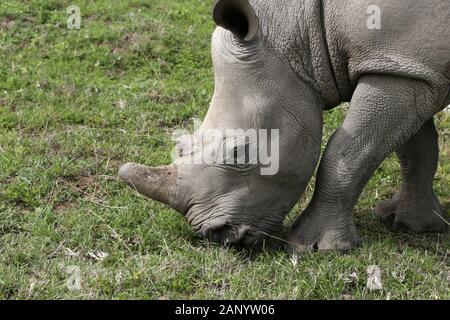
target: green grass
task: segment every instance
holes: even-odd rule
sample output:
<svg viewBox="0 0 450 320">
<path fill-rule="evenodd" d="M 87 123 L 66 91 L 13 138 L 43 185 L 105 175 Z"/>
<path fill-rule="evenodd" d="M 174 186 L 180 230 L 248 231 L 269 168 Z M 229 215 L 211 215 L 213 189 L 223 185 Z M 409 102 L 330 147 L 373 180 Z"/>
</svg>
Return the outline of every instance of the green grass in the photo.
<svg viewBox="0 0 450 320">
<path fill-rule="evenodd" d="M 82 13 L 82 30 L 66 29 L 66 8 L 72 1 L 4 1 L 0 3 L 0 154 L 0 299 L 35 299 L 86 298 L 105 299 L 228 298 L 385 299 L 450 298 L 449 235 L 417 235 L 392 232 L 380 224 L 370 211 L 376 203 L 393 195 L 400 185 L 399 166 L 394 158 L 387 160 L 368 185 L 355 212 L 355 219 L 363 239 L 363 246 L 345 255 L 333 253 L 317 253 L 304 255 L 296 261 L 270 244 L 256 252 L 243 252 L 206 243 L 197 237 L 181 216 L 164 206 L 137 195 L 116 178 L 119 165 L 131 161 L 152 165 L 170 163 L 171 137 L 172 130 L 190 126 L 192 117 L 203 118 L 213 91 L 210 51 L 210 38 L 214 27 L 210 17 L 211 1 L 189 0 L 77 1 Z M 450 183 L 450 116 L 439 115 L 442 151 L 440 165 L 436 180 L 436 190 L 448 210 Z M 381 267 L 384 290 L 370 292 L 366 288 L 366 268 L 373 263 Z M 326 113 L 326 138 L 340 124 L 344 114 L 342 108 Z M 80 290 L 70 290 L 66 284 L 73 274 L 68 270 L 79 267 L 81 282 Z M 310 186 L 307 193 L 289 216 L 285 226 L 304 208 L 311 193 Z"/>
</svg>

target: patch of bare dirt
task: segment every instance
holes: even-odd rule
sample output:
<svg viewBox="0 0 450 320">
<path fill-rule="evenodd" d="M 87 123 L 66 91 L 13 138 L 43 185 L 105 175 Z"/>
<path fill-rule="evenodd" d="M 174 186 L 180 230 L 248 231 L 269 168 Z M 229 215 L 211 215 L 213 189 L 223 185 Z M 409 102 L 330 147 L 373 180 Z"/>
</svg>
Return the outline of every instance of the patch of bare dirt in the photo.
<svg viewBox="0 0 450 320">
<path fill-rule="evenodd" d="M 12 29 L 15 25 L 15 20 L 11 19 L 4 18 L 0 19 L 0 30 L 4 31 L 4 32 L 9 30 Z"/>
<path fill-rule="evenodd" d="M 57 203 L 57 204 L 53 206 L 54 211 L 58 212 L 59 213 L 65 212 L 70 210 L 75 207 L 75 203 L 74 203 L 70 201 L 65 201 L 63 202 Z"/>
</svg>

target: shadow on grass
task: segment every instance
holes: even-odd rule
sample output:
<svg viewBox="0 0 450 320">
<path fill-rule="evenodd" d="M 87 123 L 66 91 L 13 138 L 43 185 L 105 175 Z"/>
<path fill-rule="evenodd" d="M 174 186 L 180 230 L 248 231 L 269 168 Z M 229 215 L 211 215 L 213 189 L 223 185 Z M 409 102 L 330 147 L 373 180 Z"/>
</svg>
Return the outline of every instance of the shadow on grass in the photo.
<svg viewBox="0 0 450 320">
<path fill-rule="evenodd" d="M 384 224 L 376 217 L 374 213 L 369 210 L 365 210 L 358 213 L 358 218 L 356 219 L 356 223 L 365 244 L 377 243 L 383 238 L 392 241 L 397 246 L 399 251 L 403 251 L 408 248 L 415 249 L 440 257 L 446 258 L 448 254 L 448 243 L 450 243 L 450 233 L 449 231 L 442 233 L 417 233 L 410 231 L 397 231 Z M 450 212 L 450 202 L 444 205 L 446 212 Z"/>
<path fill-rule="evenodd" d="M 441 234 L 435 233 L 417 233 L 405 231 L 396 231 L 383 224 L 370 209 L 365 209 L 355 213 L 355 223 L 363 241 L 361 245 L 363 247 L 378 243 L 382 240 L 391 242 L 401 252 L 409 248 L 419 250 L 424 253 L 431 254 L 444 259 L 448 256 L 448 247 L 447 243 L 450 243 L 450 232 L 446 232 Z M 238 255 L 241 260 L 254 261 L 262 254 L 267 255 L 274 255 L 285 254 L 287 259 L 291 254 L 288 248 L 289 244 L 286 240 L 290 227 L 286 225 L 280 232 L 269 237 L 264 238 L 251 248 L 247 248 L 229 245 L 221 245 L 205 240 L 198 236 L 194 236 L 190 239 L 193 246 L 206 247 L 216 247 L 232 251 Z M 443 205 L 447 213 L 450 212 L 450 201 Z M 325 253 L 313 250 L 304 253 L 306 255 Z M 346 253 L 330 252 L 332 254 L 336 254 L 341 255 Z"/>
</svg>

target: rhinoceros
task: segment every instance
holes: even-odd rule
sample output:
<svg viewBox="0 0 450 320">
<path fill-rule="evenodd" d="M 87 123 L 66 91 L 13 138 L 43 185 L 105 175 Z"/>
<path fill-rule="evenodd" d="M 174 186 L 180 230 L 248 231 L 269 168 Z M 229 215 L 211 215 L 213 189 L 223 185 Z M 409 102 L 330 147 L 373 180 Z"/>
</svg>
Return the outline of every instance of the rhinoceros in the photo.
<svg viewBox="0 0 450 320">
<path fill-rule="evenodd" d="M 212 36 L 212 56 L 215 78 L 215 88 L 210 107 L 202 124 L 193 135 L 197 136 L 209 129 L 279 129 L 279 164 L 276 174 L 262 175 L 258 164 L 221 162 L 213 163 L 187 163 L 182 156 L 168 166 L 156 167 L 127 163 L 120 168 L 119 175 L 126 183 L 149 198 L 165 203 L 183 214 L 198 234 L 214 242 L 250 246 L 281 228 L 286 215 L 299 199 L 313 175 L 320 159 L 324 111 L 349 101 L 345 120 L 329 140 L 318 167 L 314 194 L 309 204 L 293 224 L 285 240 L 296 250 L 349 250 L 361 242 L 352 217 L 352 211 L 366 184 L 383 160 L 395 152 L 400 160 L 403 181 L 401 189 L 392 199 L 382 202 L 374 210 L 381 220 L 393 228 L 418 232 L 442 232 L 447 229 L 446 214 L 433 189 L 433 182 L 438 162 L 438 134 L 432 117 L 450 104 L 450 0 L 409 1 L 405 0 L 219 0 L 214 3 L 213 18 L 217 26 Z M 207 148 L 225 141 L 203 142 Z M 190 154 L 200 152 L 194 148 Z"/>
</svg>

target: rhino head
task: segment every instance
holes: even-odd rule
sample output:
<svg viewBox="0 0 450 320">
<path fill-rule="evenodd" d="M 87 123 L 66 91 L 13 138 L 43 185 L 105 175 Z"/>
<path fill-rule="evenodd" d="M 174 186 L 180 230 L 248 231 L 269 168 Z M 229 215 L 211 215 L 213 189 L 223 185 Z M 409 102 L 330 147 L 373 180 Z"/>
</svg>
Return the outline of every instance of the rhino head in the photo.
<svg viewBox="0 0 450 320">
<path fill-rule="evenodd" d="M 168 166 L 152 167 L 129 163 L 120 168 L 119 176 L 130 186 L 149 198 L 165 203 L 184 215 L 195 230 L 202 236 L 214 242 L 236 244 L 246 246 L 251 245 L 266 234 L 271 234 L 281 227 L 286 214 L 296 203 L 308 184 L 319 158 L 322 130 L 322 101 L 311 87 L 308 76 L 299 76 L 274 39 L 283 33 L 283 24 L 275 24 L 271 13 L 265 8 L 251 4 L 248 0 L 220 0 L 215 3 L 213 17 L 217 25 L 212 38 L 212 55 L 215 78 L 215 90 L 206 118 L 191 138 L 196 139 L 211 130 L 225 132 L 230 129 L 261 130 L 270 134 L 271 130 L 278 130 L 278 140 L 271 153 L 278 152 L 278 161 L 272 173 L 265 163 L 217 161 L 213 163 L 192 162 L 192 157 L 201 157 L 212 149 L 217 150 L 231 140 L 238 141 L 232 153 L 240 148 L 248 151 L 248 140 L 226 135 L 218 139 L 201 139 L 201 148 L 194 148 Z M 262 174 L 265 167 L 269 172 Z"/>
</svg>

